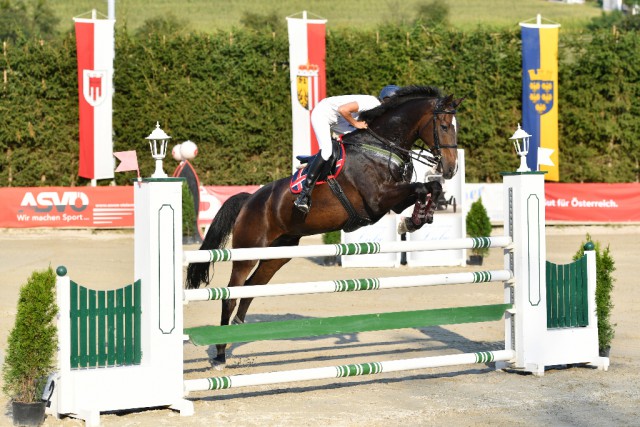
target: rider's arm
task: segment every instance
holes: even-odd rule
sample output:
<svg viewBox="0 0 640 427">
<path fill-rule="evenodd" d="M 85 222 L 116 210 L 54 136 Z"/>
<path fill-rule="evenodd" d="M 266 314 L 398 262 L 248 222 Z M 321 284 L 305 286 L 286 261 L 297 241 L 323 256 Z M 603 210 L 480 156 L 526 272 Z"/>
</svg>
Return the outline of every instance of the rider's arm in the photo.
<svg viewBox="0 0 640 427">
<path fill-rule="evenodd" d="M 363 121 L 358 121 L 353 118 L 352 113 L 359 113 L 359 104 L 355 101 L 353 101 L 338 107 L 338 113 L 352 126 L 358 129 L 363 129 L 367 128 L 367 124 Z"/>
</svg>

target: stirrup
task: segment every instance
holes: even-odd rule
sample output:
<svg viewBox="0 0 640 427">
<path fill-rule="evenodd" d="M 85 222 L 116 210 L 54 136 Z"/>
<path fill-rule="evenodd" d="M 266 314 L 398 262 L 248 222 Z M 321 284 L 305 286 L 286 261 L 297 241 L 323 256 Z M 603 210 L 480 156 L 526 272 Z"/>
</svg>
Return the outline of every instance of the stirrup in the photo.
<svg viewBox="0 0 640 427">
<path fill-rule="evenodd" d="M 294 205 L 297 209 L 306 214 L 308 213 L 310 209 L 310 205 L 309 196 L 307 195 L 308 196 L 299 195 L 294 202 Z"/>
</svg>

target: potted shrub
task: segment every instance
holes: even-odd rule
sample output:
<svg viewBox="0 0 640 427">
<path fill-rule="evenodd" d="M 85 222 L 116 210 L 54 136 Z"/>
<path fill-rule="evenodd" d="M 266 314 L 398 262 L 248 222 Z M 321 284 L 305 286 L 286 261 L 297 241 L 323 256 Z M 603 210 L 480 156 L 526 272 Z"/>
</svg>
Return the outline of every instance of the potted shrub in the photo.
<svg viewBox="0 0 640 427">
<path fill-rule="evenodd" d="M 53 371 L 57 347 L 57 329 L 54 322 L 58 310 L 55 297 L 56 276 L 50 266 L 47 270 L 33 272 L 26 284 L 21 287 L 14 326 L 8 338 L 8 345 L 2 371 L 4 382 L 3 391 L 12 400 L 13 418 L 14 425 L 39 425 L 44 421 L 45 401 L 41 398 L 48 374 Z"/>
<path fill-rule="evenodd" d="M 613 288 L 613 284 L 615 280 L 612 275 L 615 270 L 615 264 L 610 252 L 608 245 L 603 251 L 599 242 L 594 242 L 589 234 L 586 234 L 586 242 L 582 243 L 580 248 L 573 258 L 574 261 L 580 258 L 584 255 L 584 250 L 585 244 L 591 243 L 595 251 L 596 265 L 596 289 L 595 293 L 597 321 L 598 325 L 598 339 L 600 356 L 608 357 L 612 341 L 615 334 L 615 324 L 611 324 L 611 313 L 613 306 L 611 295 Z"/>
<path fill-rule="evenodd" d="M 480 198 L 471 204 L 470 209 L 466 217 L 466 231 L 468 236 L 473 237 L 490 237 L 492 229 L 491 223 L 486 210 L 482 203 L 482 199 Z M 468 264 L 473 265 L 482 265 L 483 257 L 488 255 L 490 249 L 486 248 L 475 248 L 471 250 L 471 254 L 468 261 Z"/>
<path fill-rule="evenodd" d="M 335 231 L 327 232 L 322 235 L 322 240 L 324 244 L 337 244 L 341 243 L 341 233 L 340 229 Z M 324 266 L 331 266 L 339 264 L 339 256 L 328 256 L 324 258 Z"/>
</svg>

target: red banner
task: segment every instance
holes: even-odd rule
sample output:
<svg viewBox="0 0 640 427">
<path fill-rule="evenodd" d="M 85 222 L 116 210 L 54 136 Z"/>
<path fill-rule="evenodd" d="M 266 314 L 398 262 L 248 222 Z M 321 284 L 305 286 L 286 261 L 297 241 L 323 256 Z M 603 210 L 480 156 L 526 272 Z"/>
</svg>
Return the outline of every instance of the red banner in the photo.
<svg viewBox="0 0 640 427">
<path fill-rule="evenodd" d="M 318 143 L 311 124 L 311 113 L 317 103 L 326 97 L 326 19 L 308 19 L 307 12 L 302 12 L 302 16 L 298 17 L 291 16 L 287 17 L 289 41 L 289 63 L 291 86 L 293 138 L 292 155 L 292 172 L 294 172 L 298 163 L 296 156 L 315 154 L 318 150 Z"/>
<path fill-rule="evenodd" d="M 85 19 L 75 18 L 78 71 L 79 111 L 79 176 L 91 179 L 112 179 L 114 175 L 114 168 L 112 132 L 112 83 L 114 52 L 114 20 L 96 19 Z"/>
<path fill-rule="evenodd" d="M 78 187 L 0 188 L 0 228 L 64 227 L 69 228 L 132 228 L 134 224 L 133 190 L 131 186 L 120 187 Z M 640 222 L 640 183 L 608 184 L 568 184 L 547 182 L 545 186 L 546 196 L 546 220 L 553 221 L 575 223 L 615 223 Z M 254 193 L 260 186 L 200 186 L 200 198 L 198 224 L 202 229 L 209 225 L 222 204 L 230 197 L 240 192 Z M 500 184 L 486 184 L 483 193 L 483 200 L 489 200 L 492 193 L 489 188 L 503 189 Z M 501 196 L 493 198 L 501 201 Z M 503 212 L 497 212 L 501 218 Z"/>
<path fill-rule="evenodd" d="M 546 219 L 550 221 L 585 222 L 619 223 L 624 222 L 640 222 L 640 183 L 606 184 L 597 183 L 581 184 L 551 183 L 547 182 L 545 186 L 546 200 Z"/>
<path fill-rule="evenodd" d="M 243 192 L 253 193 L 261 187 L 256 185 L 249 186 L 200 186 L 200 210 L 198 218 L 198 226 L 202 228 L 206 227 L 211 223 L 222 204 L 229 198 L 238 193 Z"/>
<path fill-rule="evenodd" d="M 133 189 L 130 185 L 119 187 L 78 187 L 0 188 L 0 228 L 35 228 L 40 227 L 63 228 L 132 228 L 134 224 L 134 208 Z M 198 219 L 198 225 L 203 228 L 209 225 L 222 204 L 230 197 L 240 192 L 254 193 L 260 186 L 200 186 L 200 213 Z"/>
<path fill-rule="evenodd" d="M 121 187 L 80 187 L 4 188 L 0 189 L 0 227 L 13 228 L 51 227 L 86 228 L 110 228 L 133 227 L 134 209 L 133 188 L 129 186 Z"/>
</svg>

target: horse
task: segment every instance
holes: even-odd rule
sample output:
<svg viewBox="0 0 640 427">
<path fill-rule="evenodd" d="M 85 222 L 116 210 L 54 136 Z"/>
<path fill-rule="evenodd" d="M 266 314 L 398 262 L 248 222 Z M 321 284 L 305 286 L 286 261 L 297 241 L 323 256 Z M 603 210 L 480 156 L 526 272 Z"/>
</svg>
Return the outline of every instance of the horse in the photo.
<svg viewBox="0 0 640 427">
<path fill-rule="evenodd" d="M 411 181 L 413 173 L 412 157 L 435 166 L 445 179 L 453 178 L 457 170 L 457 132 L 455 124 L 456 107 L 464 100 L 442 95 L 441 89 L 429 86 L 410 86 L 402 88 L 392 97 L 378 107 L 361 113 L 359 118 L 367 123 L 367 127 L 342 136 L 345 158 L 341 172 L 336 178 L 327 180 L 330 185 L 316 185 L 311 195 L 312 207 L 306 215 L 294 208 L 295 195 L 290 189 L 290 176 L 264 185 L 254 193 L 239 193 L 227 199 L 216 215 L 201 245 L 200 250 L 224 248 L 232 234 L 232 248 L 297 246 L 302 237 L 338 230 L 352 231 L 363 225 L 375 223 L 392 209 L 397 214 L 414 204 L 421 214 L 406 219 L 411 232 L 433 219 L 424 216 L 428 198 L 434 202 L 440 198 L 442 187 L 438 181 L 424 183 Z M 291 259 L 234 261 L 228 286 L 258 285 L 267 284 L 276 272 Z M 203 283 L 210 284 L 209 263 L 189 264 L 185 286 L 189 289 L 197 288 Z M 221 325 L 229 325 L 236 305 L 236 300 L 224 300 L 222 304 Z M 243 323 L 252 299 L 240 299 L 234 323 Z M 218 344 L 213 366 L 221 370 L 226 362 L 226 344 Z M 419 138 L 425 144 L 418 153 L 412 149 Z M 330 187 L 338 187 L 336 195 Z"/>
</svg>

